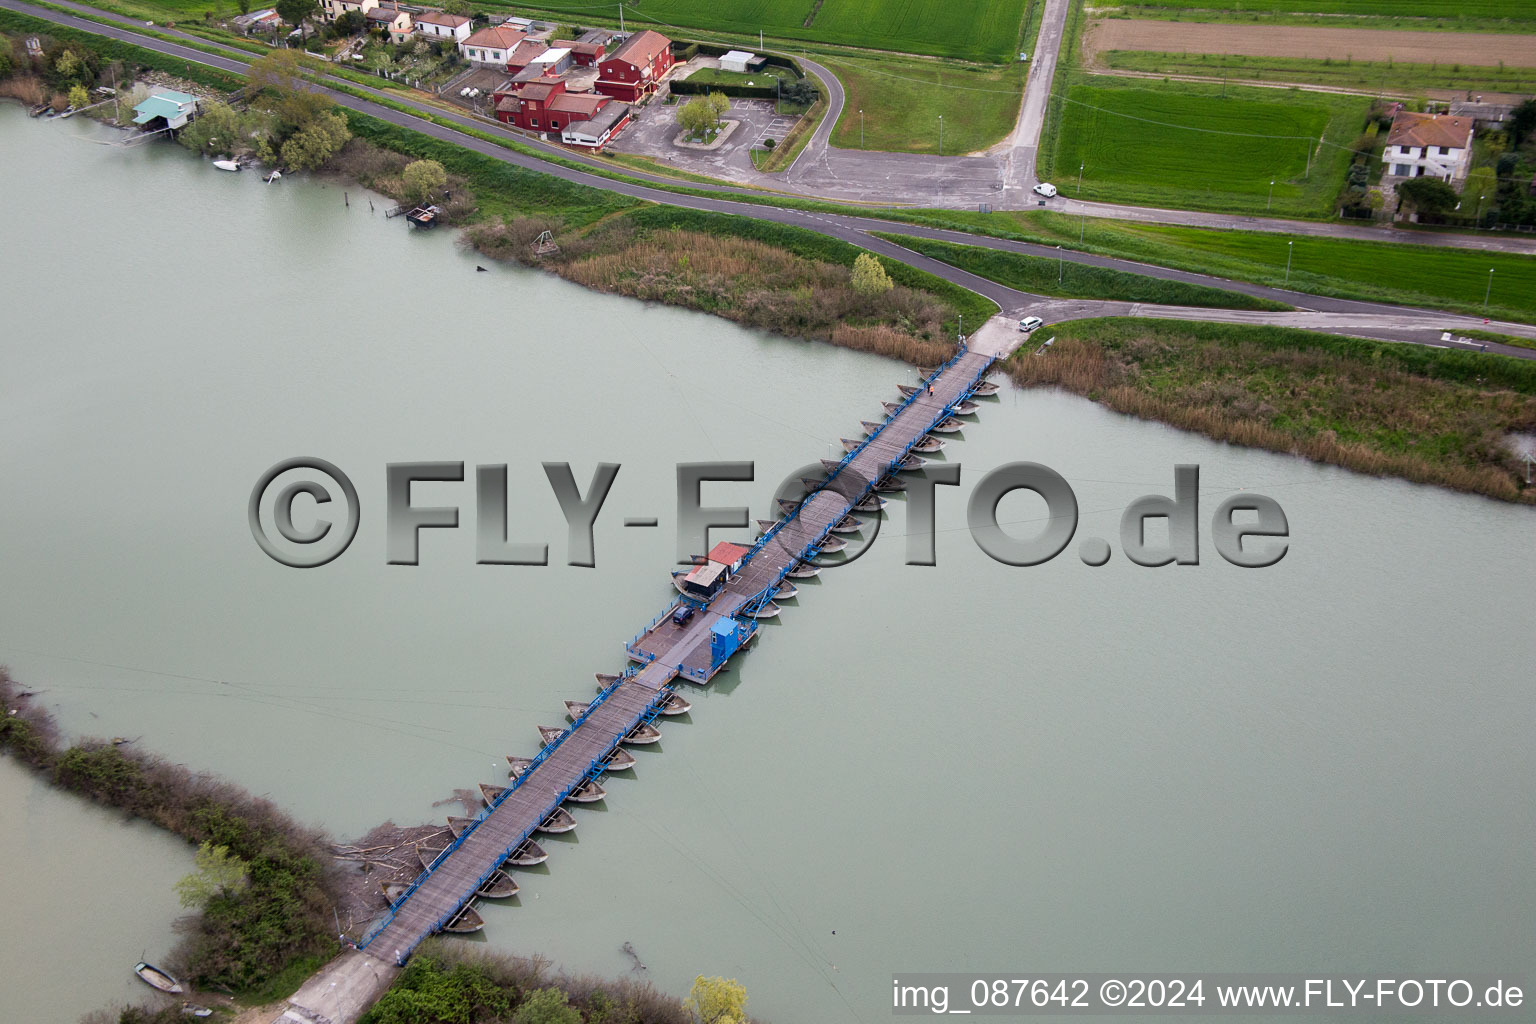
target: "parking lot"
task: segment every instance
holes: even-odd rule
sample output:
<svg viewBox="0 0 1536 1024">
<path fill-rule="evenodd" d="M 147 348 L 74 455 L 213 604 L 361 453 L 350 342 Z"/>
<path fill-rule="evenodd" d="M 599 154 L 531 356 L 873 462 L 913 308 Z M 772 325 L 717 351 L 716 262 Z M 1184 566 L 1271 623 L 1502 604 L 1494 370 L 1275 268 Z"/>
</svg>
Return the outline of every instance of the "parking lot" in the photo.
<svg viewBox="0 0 1536 1024">
<path fill-rule="evenodd" d="M 678 104 L 666 105 L 655 101 L 638 110 L 636 120 L 610 144 L 610 148 L 619 152 L 646 156 L 673 164 L 682 169 L 721 178 L 742 180 L 753 174 L 749 151 L 770 137 L 780 144 L 799 118 L 777 114 L 774 101 L 734 99 L 722 120 L 734 120 L 740 123 L 718 149 L 707 151 L 675 146 L 674 141 L 679 131 L 675 115 L 684 99 L 680 96 Z"/>
</svg>

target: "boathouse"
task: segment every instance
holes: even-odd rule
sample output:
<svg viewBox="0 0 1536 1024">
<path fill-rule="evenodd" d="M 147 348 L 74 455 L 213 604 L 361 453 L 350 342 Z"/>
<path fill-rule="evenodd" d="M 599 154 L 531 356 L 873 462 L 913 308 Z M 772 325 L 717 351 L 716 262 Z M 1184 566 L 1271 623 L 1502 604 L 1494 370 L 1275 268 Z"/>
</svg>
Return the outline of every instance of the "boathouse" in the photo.
<svg viewBox="0 0 1536 1024">
<path fill-rule="evenodd" d="M 162 128 L 178 129 L 184 126 L 195 116 L 197 101 L 194 96 L 170 90 L 160 90 L 135 106 L 134 124 L 158 130 Z M 164 125 L 154 124 L 158 120 L 164 120 Z"/>
</svg>

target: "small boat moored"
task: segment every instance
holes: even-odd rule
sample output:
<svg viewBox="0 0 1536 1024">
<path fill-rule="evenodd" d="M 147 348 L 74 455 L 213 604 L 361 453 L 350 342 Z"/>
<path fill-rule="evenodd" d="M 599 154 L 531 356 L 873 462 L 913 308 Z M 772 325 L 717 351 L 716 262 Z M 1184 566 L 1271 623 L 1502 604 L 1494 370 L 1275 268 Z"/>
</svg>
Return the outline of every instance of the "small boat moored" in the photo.
<svg viewBox="0 0 1536 1024">
<path fill-rule="evenodd" d="M 134 973 L 144 982 L 157 990 L 170 994 L 181 994 L 184 990 L 180 982 L 168 973 L 146 962 L 139 962 L 134 969 Z"/>
<path fill-rule="evenodd" d="M 181 1010 L 181 1015 L 197 1018 L 207 1018 L 213 1016 L 213 1009 L 189 1003 L 185 1003 Z"/>
<path fill-rule="evenodd" d="M 607 757 L 605 761 L 605 769 L 610 772 L 622 771 L 631 769 L 636 765 L 637 761 L 633 755 L 620 747 L 616 747 Z"/>
<path fill-rule="evenodd" d="M 664 716 L 676 716 L 690 712 L 692 704 L 675 691 L 667 694 L 661 706 L 660 714 Z"/>
<path fill-rule="evenodd" d="M 481 931 L 484 926 L 484 920 L 471 906 L 467 905 L 442 928 L 445 932 L 457 934 L 467 934 Z"/>
<path fill-rule="evenodd" d="M 782 610 L 780 606 L 770 600 L 759 609 L 752 617 L 759 620 L 765 620 L 776 618 Z"/>
<path fill-rule="evenodd" d="M 930 433 L 953 433 L 962 430 L 965 424 L 961 421 L 952 416 L 950 416 L 938 424 L 930 428 Z"/>
<path fill-rule="evenodd" d="M 541 740 L 546 746 L 556 741 L 566 730 L 561 728 L 539 725 L 538 728 Z"/>
<path fill-rule="evenodd" d="M 591 701 L 584 702 L 580 701 L 567 700 L 563 702 L 569 717 L 573 720 L 577 719 L 589 709 L 591 705 Z"/>
<path fill-rule="evenodd" d="M 858 532 L 862 525 L 862 521 L 850 514 L 845 516 L 830 528 L 831 532 L 835 534 L 849 534 Z"/>
<path fill-rule="evenodd" d="M 211 162 L 215 168 L 225 171 L 241 171 L 241 165 L 236 161 L 232 159 L 216 159 Z"/>
<path fill-rule="evenodd" d="M 905 490 L 906 486 L 905 482 L 893 475 L 888 475 L 879 480 L 875 485 L 875 490 L 881 492 L 893 492 Z"/>
<path fill-rule="evenodd" d="M 962 400 L 953 405 L 953 412 L 959 415 L 967 415 L 975 413 L 979 410 L 979 405 L 973 401 L 967 400 Z"/>
<path fill-rule="evenodd" d="M 876 494 L 870 493 L 861 498 L 853 507 L 854 512 L 873 513 L 878 513 L 887 507 L 888 501 Z"/>
<path fill-rule="evenodd" d="M 546 819 L 537 826 L 538 831 L 554 834 L 569 832 L 576 828 L 576 821 L 572 815 L 563 808 L 556 808 Z"/>
<path fill-rule="evenodd" d="M 925 460 L 918 455 L 909 453 L 896 462 L 894 469 L 898 472 L 903 472 L 919 470 L 923 467 Z"/>
<path fill-rule="evenodd" d="M 530 839 L 526 839 L 505 862 L 514 866 L 524 867 L 537 865 L 545 862 L 548 857 L 547 852 L 537 843 Z"/>
<path fill-rule="evenodd" d="M 1000 389 L 1000 385 L 993 381 L 984 379 L 972 387 L 969 394 L 976 396 L 987 397 L 997 394 Z"/>
<path fill-rule="evenodd" d="M 847 548 L 847 542 L 840 537 L 834 536 L 828 536 L 821 541 L 817 546 L 821 554 L 833 554 L 841 552 Z"/>
<path fill-rule="evenodd" d="M 792 599 L 798 596 L 798 590 L 795 585 L 785 580 L 778 587 L 773 595 L 775 600 L 785 600 Z M 663 714 L 667 713 L 664 709 Z"/>
<path fill-rule="evenodd" d="M 606 791 L 596 782 L 589 779 L 577 786 L 565 799 L 575 803 L 593 803 L 603 800 L 606 796 Z"/>
<path fill-rule="evenodd" d="M 459 837 L 479 819 L 471 817 L 463 816 L 449 816 L 447 819 L 449 830 L 455 838 Z"/>
<path fill-rule="evenodd" d="M 518 894 L 520 887 L 514 879 L 504 871 L 497 869 L 477 890 L 476 895 L 481 897 L 497 899 L 509 898 Z"/>
<path fill-rule="evenodd" d="M 647 723 L 641 723 L 628 733 L 621 742 L 638 745 L 643 745 L 657 743 L 661 738 L 660 732 L 654 725 Z"/>
<path fill-rule="evenodd" d="M 820 568 L 809 562 L 802 561 L 798 563 L 785 574 L 787 578 L 798 579 L 811 578 L 819 575 Z"/>
<path fill-rule="evenodd" d="M 479 790 L 482 797 L 482 801 L 488 806 L 492 805 L 506 791 L 507 787 L 495 786 L 479 783 Z"/>
<path fill-rule="evenodd" d="M 506 758 L 509 764 L 509 780 L 514 780 L 523 774 L 532 763 L 533 759 L 508 755 Z"/>
<path fill-rule="evenodd" d="M 921 453 L 932 453 L 942 450 L 946 445 L 946 441 L 940 438 L 930 435 L 926 435 L 914 444 L 912 450 Z"/>
</svg>

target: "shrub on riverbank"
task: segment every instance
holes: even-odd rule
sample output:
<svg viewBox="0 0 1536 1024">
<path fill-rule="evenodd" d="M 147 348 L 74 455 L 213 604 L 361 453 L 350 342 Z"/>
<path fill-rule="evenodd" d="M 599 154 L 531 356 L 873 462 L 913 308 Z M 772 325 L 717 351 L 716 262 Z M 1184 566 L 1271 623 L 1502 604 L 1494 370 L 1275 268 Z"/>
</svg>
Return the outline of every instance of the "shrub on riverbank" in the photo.
<svg viewBox="0 0 1536 1024">
<path fill-rule="evenodd" d="M 696 1024 L 679 999 L 661 993 L 648 983 L 555 975 L 544 961 L 477 952 L 431 940 L 417 952 L 390 990 L 361 1020 L 360 1024 L 476 1024 L 501 1020 L 551 1022 L 568 1018 L 593 1024 Z"/>
<path fill-rule="evenodd" d="M 1006 365 L 1014 380 L 1024 386 L 1057 385 L 1121 412 L 1178 426 L 1219 440 L 1284 452 L 1378 476 L 1394 476 L 1511 501 L 1536 502 L 1536 489 L 1525 487 L 1522 465 L 1505 442 L 1510 432 L 1536 430 L 1536 364 L 1500 356 L 1328 336 L 1295 329 L 1139 319 L 1082 321 L 1053 327 L 1056 343 L 1038 357 L 1028 345 Z"/>
<path fill-rule="evenodd" d="M 103 741 L 86 739 L 64 748 L 52 720 L 0 669 L 0 747 L 59 786 L 154 823 L 193 842 L 223 846 L 250 864 L 249 885 L 219 894 L 186 923 L 186 937 L 173 959 L 196 987 L 232 992 L 264 992 L 279 977 L 296 983 L 337 949 L 330 916 L 333 901 L 324 873 L 329 858 L 321 835 L 292 821 L 269 802 L 227 782 Z"/>
</svg>

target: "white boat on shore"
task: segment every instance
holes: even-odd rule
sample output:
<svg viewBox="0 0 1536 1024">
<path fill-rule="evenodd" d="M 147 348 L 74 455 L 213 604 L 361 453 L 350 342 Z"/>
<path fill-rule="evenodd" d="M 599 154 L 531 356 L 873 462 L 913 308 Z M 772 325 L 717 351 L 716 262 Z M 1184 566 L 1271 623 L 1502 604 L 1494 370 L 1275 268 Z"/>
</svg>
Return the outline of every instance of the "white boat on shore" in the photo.
<svg viewBox="0 0 1536 1024">
<path fill-rule="evenodd" d="M 211 162 L 215 168 L 225 171 L 241 171 L 241 166 L 237 161 L 230 159 L 216 159 Z"/>
</svg>

